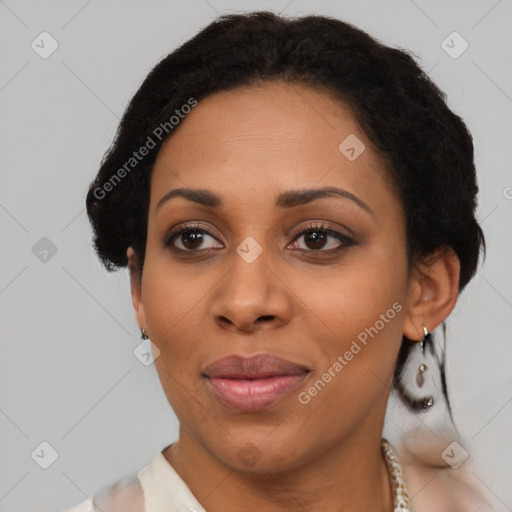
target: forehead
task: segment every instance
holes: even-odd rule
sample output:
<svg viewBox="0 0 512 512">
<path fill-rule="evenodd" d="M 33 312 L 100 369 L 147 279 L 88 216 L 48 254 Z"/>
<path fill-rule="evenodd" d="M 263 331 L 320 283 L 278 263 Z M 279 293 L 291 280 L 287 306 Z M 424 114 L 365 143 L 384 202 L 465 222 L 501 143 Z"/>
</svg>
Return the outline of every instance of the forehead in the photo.
<svg viewBox="0 0 512 512">
<path fill-rule="evenodd" d="M 255 86 L 246 86 L 213 94 L 200 101 L 180 123 L 163 145 L 154 166 L 151 183 L 151 205 L 153 209 L 162 194 L 171 188 L 184 187 L 211 189 L 224 196 L 257 198 L 263 196 L 273 200 L 279 190 L 331 185 L 342 186 L 355 194 L 368 194 L 367 188 L 380 189 L 386 186 L 387 177 L 383 161 L 357 122 L 349 106 L 324 91 L 300 85 L 274 81 Z"/>
</svg>

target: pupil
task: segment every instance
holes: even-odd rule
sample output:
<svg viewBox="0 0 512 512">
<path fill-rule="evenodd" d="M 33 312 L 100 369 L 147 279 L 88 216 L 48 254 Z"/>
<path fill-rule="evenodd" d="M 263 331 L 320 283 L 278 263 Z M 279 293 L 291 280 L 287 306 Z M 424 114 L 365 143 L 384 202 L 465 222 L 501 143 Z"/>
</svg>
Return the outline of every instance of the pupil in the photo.
<svg viewBox="0 0 512 512">
<path fill-rule="evenodd" d="M 184 244 L 187 248 L 194 248 L 199 247 L 202 241 L 202 234 L 198 232 L 190 232 L 183 235 L 182 240 Z M 191 242 L 187 242 L 187 240 L 189 241 Z"/>
<path fill-rule="evenodd" d="M 317 232 L 311 232 L 310 236 L 306 238 L 310 239 L 308 240 L 313 240 L 313 248 L 317 248 L 322 247 L 326 235 L 322 235 Z"/>
</svg>

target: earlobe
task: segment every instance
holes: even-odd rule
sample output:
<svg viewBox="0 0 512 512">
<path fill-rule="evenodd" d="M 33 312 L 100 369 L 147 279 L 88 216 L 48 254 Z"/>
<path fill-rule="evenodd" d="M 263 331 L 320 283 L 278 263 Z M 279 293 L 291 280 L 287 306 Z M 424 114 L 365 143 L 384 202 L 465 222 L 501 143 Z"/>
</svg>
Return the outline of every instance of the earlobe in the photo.
<svg viewBox="0 0 512 512">
<path fill-rule="evenodd" d="M 403 328 L 403 335 L 409 339 L 418 341 L 422 339 L 424 335 L 422 324 L 426 326 L 429 332 L 433 330 L 444 321 L 454 308 L 457 300 L 459 289 L 460 261 L 451 247 L 441 247 L 422 262 L 417 264 L 411 275 L 409 287 L 408 308 Z"/>
<path fill-rule="evenodd" d="M 135 316 L 138 324 L 141 329 L 145 327 L 145 321 L 144 308 L 142 300 L 142 283 L 140 274 L 138 257 L 132 247 L 127 248 L 128 267 L 130 275 L 130 281 L 132 301 Z"/>
</svg>

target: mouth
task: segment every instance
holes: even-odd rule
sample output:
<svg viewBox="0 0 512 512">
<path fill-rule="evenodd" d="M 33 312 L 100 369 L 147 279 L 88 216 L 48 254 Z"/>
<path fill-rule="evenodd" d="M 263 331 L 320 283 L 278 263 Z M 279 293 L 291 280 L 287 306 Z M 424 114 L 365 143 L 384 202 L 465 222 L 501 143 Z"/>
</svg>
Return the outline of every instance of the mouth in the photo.
<svg viewBox="0 0 512 512">
<path fill-rule="evenodd" d="M 208 390 L 216 399 L 229 408 L 245 411 L 256 411 L 268 407 L 289 394 L 300 385 L 310 372 L 307 367 L 271 355 L 261 354 L 246 358 L 235 354 L 221 359 L 207 366 L 203 372 Z"/>
</svg>

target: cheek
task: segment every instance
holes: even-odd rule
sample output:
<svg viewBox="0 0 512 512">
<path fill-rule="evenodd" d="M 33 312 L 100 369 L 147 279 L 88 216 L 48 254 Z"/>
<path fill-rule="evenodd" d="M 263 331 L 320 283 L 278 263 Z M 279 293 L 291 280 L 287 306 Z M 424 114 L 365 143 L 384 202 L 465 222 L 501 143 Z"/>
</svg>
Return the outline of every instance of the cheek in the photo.
<svg viewBox="0 0 512 512">
<path fill-rule="evenodd" d="M 198 319 L 205 318 L 208 313 L 206 301 L 208 286 L 213 286 L 200 275 L 194 279 L 186 278 L 163 257 L 160 261 L 150 255 L 146 259 L 143 282 L 143 298 L 145 317 L 151 336 L 151 340 L 161 351 L 154 363 L 165 394 L 171 406 L 180 419 L 186 423 L 192 418 L 203 420 L 204 408 L 198 405 L 197 399 L 200 381 L 198 363 L 202 358 L 208 343 L 205 339 L 207 334 Z"/>
<path fill-rule="evenodd" d="M 151 327 L 154 337 L 162 340 L 166 338 L 166 334 L 170 335 L 174 332 L 192 325 L 189 317 L 196 316 L 201 300 L 215 282 L 209 280 L 199 271 L 195 273 L 190 271 L 184 272 L 182 266 L 176 264 L 165 250 L 148 247 L 145 263 L 142 287 L 142 296 L 146 320 Z"/>
<path fill-rule="evenodd" d="M 374 249 L 358 254 L 354 253 L 354 257 L 346 260 L 343 266 L 328 279 L 317 280 L 309 279 L 305 285 L 308 289 L 307 304 L 322 320 L 321 328 L 328 335 L 319 337 L 323 353 L 317 379 L 338 361 L 336 376 L 329 386 L 340 403 L 354 395 L 368 399 L 370 395 L 379 394 L 382 383 L 390 384 L 402 338 L 402 328 L 407 292 L 407 262 L 405 252 Z M 327 392 L 319 402 L 330 399 L 331 394 Z"/>
<path fill-rule="evenodd" d="M 191 365 L 199 359 L 199 351 L 204 349 L 204 343 L 199 343 L 207 335 L 204 329 L 204 322 L 199 320 L 207 318 L 208 312 L 207 298 L 209 292 L 216 281 L 199 274 L 195 278 L 185 277 L 172 266 L 168 260 L 160 262 L 149 257 L 146 264 L 142 291 L 145 317 L 152 340 L 160 350 L 160 355 L 157 361 L 157 366 L 163 366 L 168 371 L 182 380 L 182 375 L 186 373 L 185 366 L 190 370 Z"/>
<path fill-rule="evenodd" d="M 321 278 L 308 277 L 300 287 L 308 292 L 303 294 L 304 300 L 313 312 L 317 313 L 333 334 L 344 339 L 357 337 L 358 334 L 376 323 L 384 315 L 393 322 L 386 322 L 386 328 L 392 324 L 399 324 L 397 309 L 404 309 L 404 304 L 407 294 L 407 273 L 406 260 L 397 254 L 394 259 L 384 258 L 380 255 L 368 256 L 361 251 L 345 261 L 337 270 Z M 396 302 L 400 305 L 393 307 Z"/>
</svg>

